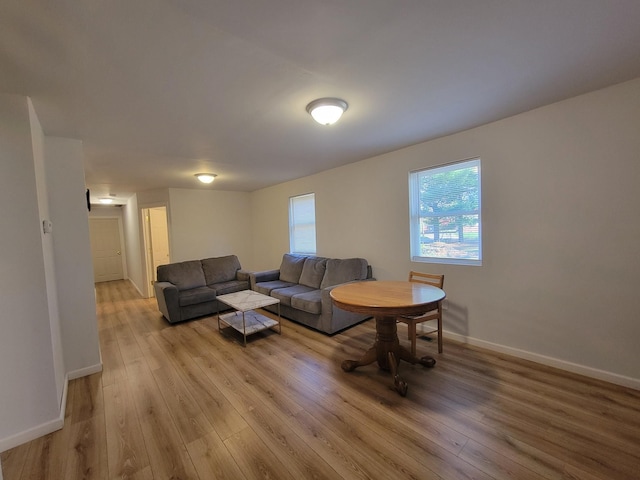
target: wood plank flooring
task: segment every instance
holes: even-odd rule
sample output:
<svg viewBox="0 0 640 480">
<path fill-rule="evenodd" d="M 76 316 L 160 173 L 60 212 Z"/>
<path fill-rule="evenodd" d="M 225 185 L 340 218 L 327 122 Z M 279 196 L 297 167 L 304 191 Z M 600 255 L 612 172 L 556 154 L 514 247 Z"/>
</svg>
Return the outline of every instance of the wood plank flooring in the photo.
<svg viewBox="0 0 640 480">
<path fill-rule="evenodd" d="M 215 316 L 170 326 L 159 314 L 154 299 L 142 299 L 125 280 L 97 284 L 97 303 L 104 372 L 70 382 L 64 429 L 1 454 L 4 480 L 35 479 L 284 479 L 607 479 L 640 479 L 640 392 L 445 340 L 444 353 L 437 355 L 437 344 L 419 340 L 418 353 L 435 355 L 438 363 L 433 370 L 402 363 L 401 373 L 410 386 L 405 399 L 389 388 L 391 376 L 372 365 L 347 374 L 340 369 L 342 359 L 356 358 L 373 343 L 375 332 L 372 319 L 331 338 L 283 319 L 282 335 L 271 333 L 253 335 L 245 349 L 233 338 L 219 334 Z"/>
</svg>

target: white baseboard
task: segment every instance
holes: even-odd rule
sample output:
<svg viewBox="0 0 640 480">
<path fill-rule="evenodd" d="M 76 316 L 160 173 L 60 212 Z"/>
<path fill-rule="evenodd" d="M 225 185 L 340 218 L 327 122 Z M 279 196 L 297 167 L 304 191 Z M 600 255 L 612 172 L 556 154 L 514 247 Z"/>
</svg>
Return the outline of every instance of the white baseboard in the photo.
<svg viewBox="0 0 640 480">
<path fill-rule="evenodd" d="M 58 417 L 52 420 L 46 422 L 14 435 L 6 438 L 0 439 L 0 453 L 40 437 L 61 429 L 64 425 L 64 421 L 66 409 L 66 404 L 68 389 L 69 378 L 67 374 L 64 381 L 64 385 Z"/>
<path fill-rule="evenodd" d="M 95 365 L 76 370 L 68 373 L 68 380 L 71 380 L 98 373 L 102 372 L 102 363 L 100 360 L 100 363 Z"/>
<path fill-rule="evenodd" d="M 147 294 L 144 294 L 135 282 L 133 282 L 129 277 L 128 279 L 127 279 L 132 286 L 133 286 L 140 295 L 143 298 L 147 298 L 146 295 Z"/>
<path fill-rule="evenodd" d="M 89 375 L 102 372 L 102 361 L 99 364 L 66 373 L 64 382 L 63 393 L 60 401 L 58 417 L 7 438 L 0 439 L 0 453 L 20 445 L 63 428 L 66 410 L 69 381 Z M 2 479 L 0 471 L 0 480 Z"/>
<path fill-rule="evenodd" d="M 445 331 L 443 337 L 487 349 L 492 351 L 506 354 L 552 367 L 622 386 L 640 390 L 640 379 L 637 379 L 577 364 L 527 351 L 485 341 L 474 338 Z"/>
</svg>

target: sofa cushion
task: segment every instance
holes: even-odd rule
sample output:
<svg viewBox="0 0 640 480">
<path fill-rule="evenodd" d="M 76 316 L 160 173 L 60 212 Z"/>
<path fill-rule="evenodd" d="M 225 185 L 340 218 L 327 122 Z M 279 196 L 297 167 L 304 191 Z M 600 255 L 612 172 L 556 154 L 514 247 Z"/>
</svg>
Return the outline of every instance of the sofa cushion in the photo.
<svg viewBox="0 0 640 480">
<path fill-rule="evenodd" d="M 297 284 L 300 278 L 305 261 L 307 257 L 293 254 L 284 254 L 280 268 L 280 275 L 279 279 L 286 282 Z"/>
<path fill-rule="evenodd" d="M 216 299 L 216 292 L 212 289 L 206 286 L 202 286 L 204 287 L 199 287 L 180 291 L 178 295 L 179 299 L 179 304 L 181 307 L 203 303 L 213 301 Z"/>
<path fill-rule="evenodd" d="M 285 288 L 297 285 L 290 282 L 286 282 L 279 280 L 272 281 L 255 283 L 254 290 L 265 295 L 270 295 L 271 291 L 275 289 Z"/>
<path fill-rule="evenodd" d="M 217 295 L 221 295 L 240 291 L 249 289 L 249 281 L 233 280 L 232 281 L 224 282 L 217 283 L 213 285 L 208 286 L 215 291 Z"/>
<path fill-rule="evenodd" d="M 280 300 L 281 304 L 291 306 L 291 300 L 293 296 L 317 290 L 303 285 L 295 285 L 290 287 L 275 289 L 271 291 L 270 296 Z"/>
<path fill-rule="evenodd" d="M 205 286 L 206 284 L 201 262 L 197 260 L 188 261 L 164 265 L 157 266 L 157 280 L 161 282 L 169 282 L 173 284 L 180 290 L 186 290 Z"/>
<path fill-rule="evenodd" d="M 325 274 L 326 265 L 327 259 L 320 257 L 307 257 L 304 263 L 300 278 L 298 283 L 316 289 L 320 288 L 321 283 Z"/>
<path fill-rule="evenodd" d="M 291 299 L 291 306 L 296 309 L 304 311 L 313 314 L 319 315 L 322 311 L 322 293 L 319 289 L 313 291 L 295 295 Z"/>
<path fill-rule="evenodd" d="M 209 258 L 201 260 L 201 261 L 206 283 L 208 285 L 236 280 L 237 271 L 241 269 L 240 263 L 236 255 L 228 255 L 228 256 Z"/>
<path fill-rule="evenodd" d="M 326 265 L 326 272 L 321 284 L 321 288 L 332 286 L 356 280 L 365 280 L 367 277 L 367 268 L 368 264 L 366 260 L 362 258 L 352 258 L 348 259 L 328 259 Z"/>
</svg>

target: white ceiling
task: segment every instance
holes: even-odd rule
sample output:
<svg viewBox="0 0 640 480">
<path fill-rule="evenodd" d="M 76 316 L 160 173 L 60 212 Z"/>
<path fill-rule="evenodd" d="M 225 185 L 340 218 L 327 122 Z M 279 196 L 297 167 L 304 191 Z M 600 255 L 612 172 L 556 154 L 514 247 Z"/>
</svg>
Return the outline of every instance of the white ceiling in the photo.
<svg viewBox="0 0 640 480">
<path fill-rule="evenodd" d="M 84 141 L 86 179 L 94 197 L 113 193 L 121 200 L 140 190 L 171 187 L 251 191 L 445 135 L 640 76 L 640 0 L 631 0 L 157 0 L 0 0 L 0 92 L 31 96 L 46 135 L 76 138 Z M 304 110 L 308 102 L 321 96 L 337 96 L 349 102 L 349 109 L 338 123 L 328 128 L 316 124 Z M 192 174 L 206 170 L 219 175 L 212 186 L 199 187 Z"/>
</svg>

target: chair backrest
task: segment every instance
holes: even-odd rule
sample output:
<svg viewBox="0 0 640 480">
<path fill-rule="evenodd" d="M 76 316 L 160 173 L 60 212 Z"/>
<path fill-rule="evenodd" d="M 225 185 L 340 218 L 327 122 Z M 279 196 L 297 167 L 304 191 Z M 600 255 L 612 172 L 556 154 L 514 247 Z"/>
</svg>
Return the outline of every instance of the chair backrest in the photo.
<svg viewBox="0 0 640 480">
<path fill-rule="evenodd" d="M 412 271 L 410 271 L 409 278 L 409 282 L 423 283 L 434 286 L 439 288 L 443 288 L 444 280 L 444 275 L 436 274 L 430 274 Z"/>
</svg>

